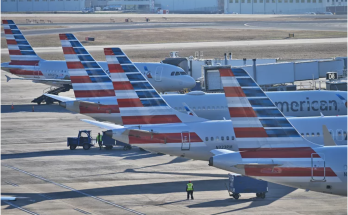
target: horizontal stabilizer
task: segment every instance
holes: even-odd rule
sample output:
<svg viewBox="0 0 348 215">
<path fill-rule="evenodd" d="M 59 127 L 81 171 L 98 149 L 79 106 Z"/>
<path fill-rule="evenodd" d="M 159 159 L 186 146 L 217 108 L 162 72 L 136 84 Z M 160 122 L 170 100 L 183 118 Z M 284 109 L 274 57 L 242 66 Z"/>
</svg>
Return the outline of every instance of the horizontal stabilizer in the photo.
<svg viewBox="0 0 348 215">
<path fill-rule="evenodd" d="M 61 96 L 51 94 L 47 94 L 45 93 L 44 95 L 53 99 L 57 100 L 61 102 L 74 101 L 75 101 L 75 98 L 73 98 Z"/>
<path fill-rule="evenodd" d="M 6 75 L 5 75 L 7 79 L 7 82 L 11 80 L 30 80 L 36 83 L 51 84 L 49 83 L 58 84 L 71 84 L 71 81 L 66 79 L 46 79 L 30 78 L 13 78 Z"/>
<path fill-rule="evenodd" d="M 104 129 L 112 130 L 117 129 L 123 129 L 126 127 L 122 126 L 109 123 L 100 122 L 86 119 L 82 119 L 80 120 L 96 126 L 101 128 Z"/>
</svg>

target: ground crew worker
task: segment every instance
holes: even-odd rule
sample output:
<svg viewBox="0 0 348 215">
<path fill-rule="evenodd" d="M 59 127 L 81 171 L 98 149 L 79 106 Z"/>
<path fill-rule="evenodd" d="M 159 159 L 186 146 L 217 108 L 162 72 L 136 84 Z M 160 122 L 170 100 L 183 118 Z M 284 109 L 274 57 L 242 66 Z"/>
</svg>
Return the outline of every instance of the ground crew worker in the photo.
<svg viewBox="0 0 348 215">
<path fill-rule="evenodd" d="M 189 195 L 191 195 L 191 199 L 193 200 L 194 198 L 193 199 L 193 194 L 194 188 L 192 183 L 191 182 L 190 180 L 186 187 L 187 195 L 187 200 L 189 200 Z"/>
<path fill-rule="evenodd" d="M 102 136 L 99 132 L 96 139 L 96 140 L 99 146 L 100 150 L 102 149 Z"/>
</svg>

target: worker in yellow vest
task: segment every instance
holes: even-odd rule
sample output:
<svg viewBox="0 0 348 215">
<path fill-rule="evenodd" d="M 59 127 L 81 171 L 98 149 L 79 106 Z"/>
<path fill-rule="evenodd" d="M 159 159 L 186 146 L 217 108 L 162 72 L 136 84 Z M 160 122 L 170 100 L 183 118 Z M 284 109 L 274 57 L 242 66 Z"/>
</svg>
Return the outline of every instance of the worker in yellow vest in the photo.
<svg viewBox="0 0 348 215">
<path fill-rule="evenodd" d="M 190 180 L 186 187 L 187 195 L 187 200 L 189 200 L 189 195 L 191 195 L 191 199 L 193 200 L 194 198 L 193 199 L 193 194 L 194 188 L 192 183 L 191 182 Z"/>
<path fill-rule="evenodd" d="M 99 146 L 100 150 L 102 149 L 102 136 L 99 132 L 96 139 L 96 140 Z"/>
</svg>

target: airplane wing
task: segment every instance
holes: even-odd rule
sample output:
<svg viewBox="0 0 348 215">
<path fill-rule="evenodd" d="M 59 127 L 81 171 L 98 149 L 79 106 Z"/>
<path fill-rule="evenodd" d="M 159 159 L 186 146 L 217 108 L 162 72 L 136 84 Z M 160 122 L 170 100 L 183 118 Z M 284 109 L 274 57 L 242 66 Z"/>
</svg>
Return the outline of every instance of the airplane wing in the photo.
<svg viewBox="0 0 348 215">
<path fill-rule="evenodd" d="M 323 127 L 323 134 L 324 142 L 324 146 L 336 146 L 336 144 L 333 139 L 331 135 L 326 126 L 326 125 L 321 126 Z"/>
<path fill-rule="evenodd" d="M 7 79 L 7 83 L 8 82 L 13 79 L 16 80 L 30 80 L 36 83 L 51 84 L 71 84 L 71 81 L 66 79 L 46 79 L 30 78 L 13 78 L 6 75 L 5 75 Z"/>
<path fill-rule="evenodd" d="M 61 102 L 71 101 L 75 101 L 75 98 L 73 98 L 61 96 L 50 94 L 45 94 L 47 93 L 43 94 L 48 97 L 52 98 Z"/>
<path fill-rule="evenodd" d="M 81 121 L 83 121 L 87 123 L 91 124 L 103 129 L 113 130 L 116 129 L 125 129 L 125 127 L 123 126 L 118 125 L 109 123 L 102 122 L 91 120 L 85 119 L 81 119 Z"/>
<path fill-rule="evenodd" d="M 216 149 L 209 151 L 215 155 L 227 154 L 232 152 L 232 151 L 224 149 Z"/>
<path fill-rule="evenodd" d="M 12 197 L 6 196 L 8 197 L 2 196 L 1 197 L 1 201 L 16 201 L 16 198 L 18 197 Z"/>
</svg>

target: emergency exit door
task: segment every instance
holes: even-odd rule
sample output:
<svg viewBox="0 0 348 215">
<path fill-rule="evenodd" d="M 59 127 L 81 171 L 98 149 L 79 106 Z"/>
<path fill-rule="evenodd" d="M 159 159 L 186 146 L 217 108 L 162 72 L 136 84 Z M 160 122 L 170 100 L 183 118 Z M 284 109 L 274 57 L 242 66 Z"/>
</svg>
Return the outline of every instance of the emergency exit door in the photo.
<svg viewBox="0 0 348 215">
<path fill-rule="evenodd" d="M 184 150 L 190 150 L 190 132 L 183 132 L 181 133 L 182 139 L 182 145 L 181 149 Z"/>
<path fill-rule="evenodd" d="M 320 154 L 315 153 L 311 154 L 311 181 L 326 181 L 325 176 L 326 176 L 325 163 L 325 158 L 324 154 Z"/>
</svg>

